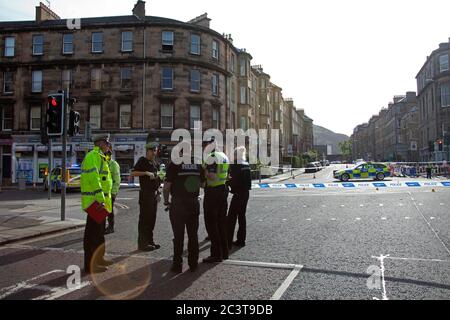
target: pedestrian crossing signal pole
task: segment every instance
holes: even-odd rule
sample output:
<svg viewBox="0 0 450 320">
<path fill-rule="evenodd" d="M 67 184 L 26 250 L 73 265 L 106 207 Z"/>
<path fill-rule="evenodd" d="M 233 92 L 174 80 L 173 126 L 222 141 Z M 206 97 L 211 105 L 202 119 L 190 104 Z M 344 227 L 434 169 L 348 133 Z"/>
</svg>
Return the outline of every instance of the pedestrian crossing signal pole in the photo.
<svg viewBox="0 0 450 320">
<path fill-rule="evenodd" d="M 65 214 L 66 194 L 66 173 L 67 151 L 67 105 L 66 101 L 68 101 L 68 96 L 69 92 L 63 92 L 64 99 L 63 108 L 63 128 L 62 142 L 63 158 L 62 162 L 61 183 L 61 221 L 65 221 Z"/>
</svg>

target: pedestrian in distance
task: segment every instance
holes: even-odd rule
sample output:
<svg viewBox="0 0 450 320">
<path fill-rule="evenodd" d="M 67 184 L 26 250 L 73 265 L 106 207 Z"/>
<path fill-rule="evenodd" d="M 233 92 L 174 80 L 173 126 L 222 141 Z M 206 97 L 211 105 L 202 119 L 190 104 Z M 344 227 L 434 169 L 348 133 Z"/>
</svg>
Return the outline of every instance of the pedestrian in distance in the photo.
<svg viewBox="0 0 450 320">
<path fill-rule="evenodd" d="M 139 159 L 132 170 L 131 175 L 134 177 L 139 177 L 140 186 L 139 199 L 140 211 L 138 227 L 138 250 L 143 251 L 152 251 L 160 248 L 160 245 L 154 242 L 154 229 L 156 221 L 157 211 L 157 206 L 161 199 L 160 185 L 161 181 L 158 175 L 159 165 L 156 160 L 156 157 L 158 145 L 157 143 L 148 143 L 146 146 L 146 156 Z"/>
</svg>

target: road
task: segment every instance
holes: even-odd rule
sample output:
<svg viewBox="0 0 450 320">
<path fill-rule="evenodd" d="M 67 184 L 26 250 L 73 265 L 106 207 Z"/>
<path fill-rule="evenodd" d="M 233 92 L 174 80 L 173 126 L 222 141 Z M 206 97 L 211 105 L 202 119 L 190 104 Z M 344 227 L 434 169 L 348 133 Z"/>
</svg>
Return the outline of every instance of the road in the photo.
<svg viewBox="0 0 450 320">
<path fill-rule="evenodd" d="M 73 273 L 83 263 L 83 230 L 77 230 L 7 245 L 0 248 L 0 299 L 175 299 L 200 300 L 219 299 L 244 300 L 353 299 L 402 299 L 450 299 L 450 216 L 448 212 L 450 205 L 450 188 L 432 188 L 341 189 L 318 190 L 258 189 L 252 190 L 247 213 L 248 227 L 247 246 L 233 251 L 229 261 L 214 265 L 201 264 L 198 272 L 190 273 L 185 259 L 184 273 L 176 275 L 170 272 L 172 248 L 172 233 L 167 213 L 159 206 L 155 237 L 162 249 L 148 253 L 137 252 L 138 191 L 130 189 L 121 191 L 117 203 L 116 233 L 107 236 L 107 254 L 117 263 L 108 272 L 93 277 L 83 276 L 78 287 L 69 286 Z M 332 182 L 332 171 L 336 167 L 329 167 L 315 175 L 303 175 L 282 183 L 319 183 Z M 209 255 L 209 242 L 203 240 L 206 235 L 202 213 L 200 220 L 201 259 Z"/>
</svg>

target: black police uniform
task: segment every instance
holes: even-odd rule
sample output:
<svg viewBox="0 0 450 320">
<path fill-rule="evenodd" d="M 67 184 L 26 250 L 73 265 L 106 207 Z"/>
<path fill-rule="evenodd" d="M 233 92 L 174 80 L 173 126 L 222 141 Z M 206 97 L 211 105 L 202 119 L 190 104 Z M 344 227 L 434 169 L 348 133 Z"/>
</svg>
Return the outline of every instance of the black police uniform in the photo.
<svg viewBox="0 0 450 320">
<path fill-rule="evenodd" d="M 174 236 L 174 252 L 172 269 L 181 271 L 184 242 L 184 231 L 186 227 L 188 238 L 188 262 L 189 266 L 192 271 L 196 269 L 198 264 L 199 252 L 198 233 L 199 223 L 200 207 L 198 198 L 200 187 L 204 180 L 204 174 L 201 165 L 197 164 L 184 164 L 176 165 L 171 163 L 167 169 L 166 178 L 166 182 L 171 182 L 171 191 L 170 219 Z"/>
<path fill-rule="evenodd" d="M 139 198 L 140 211 L 138 227 L 138 249 L 146 249 L 149 245 L 154 246 L 154 249 L 160 247 L 154 243 L 153 232 L 156 223 L 157 201 L 157 195 L 160 194 L 159 189 L 161 182 L 157 175 L 159 165 L 156 161 L 152 161 L 142 156 L 135 165 L 133 171 L 147 172 L 146 171 L 153 173 L 158 179 L 152 179 L 148 176 L 139 176 L 140 187 Z"/>
<path fill-rule="evenodd" d="M 230 165 L 230 173 L 231 179 L 229 183 L 233 196 L 231 201 L 227 219 L 228 233 L 228 243 L 230 248 L 232 247 L 235 228 L 238 219 L 239 227 L 237 234 L 237 240 L 234 244 L 241 246 L 245 246 L 246 236 L 246 211 L 249 198 L 249 192 L 251 189 L 251 172 L 249 164 L 246 161 L 241 164 L 234 164 Z"/>
</svg>

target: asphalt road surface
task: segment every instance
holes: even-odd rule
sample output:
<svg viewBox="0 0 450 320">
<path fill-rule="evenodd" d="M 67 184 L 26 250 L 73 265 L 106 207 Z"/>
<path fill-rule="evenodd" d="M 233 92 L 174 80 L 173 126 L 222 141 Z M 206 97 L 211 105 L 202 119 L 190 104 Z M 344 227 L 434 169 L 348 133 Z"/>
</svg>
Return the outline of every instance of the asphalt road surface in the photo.
<svg viewBox="0 0 450 320">
<path fill-rule="evenodd" d="M 81 275 L 80 282 L 76 281 L 77 269 L 83 265 L 83 229 L 16 243 L 0 247 L 0 299 L 189 299 L 197 300 L 219 299 L 242 300 L 277 299 L 295 300 L 300 299 L 446 299 L 450 299 L 450 188 L 441 187 L 434 190 L 430 188 L 361 189 L 349 190 L 344 189 L 314 190 L 259 189 L 252 191 L 247 212 L 248 233 L 247 246 L 233 251 L 228 262 L 212 265 L 201 264 L 196 273 L 188 271 L 186 257 L 183 274 L 176 275 L 170 272 L 172 249 L 172 233 L 167 213 L 159 205 L 155 236 L 162 249 L 147 253 L 137 252 L 138 190 L 122 190 L 117 200 L 116 233 L 107 236 L 106 250 L 109 258 L 117 263 L 106 272 L 93 277 Z M 332 182 L 332 167 L 315 174 L 303 175 L 285 183 Z M 200 258 L 209 256 L 209 242 L 203 240 L 206 235 L 202 213 L 200 217 L 199 237 L 201 249 Z"/>
</svg>

